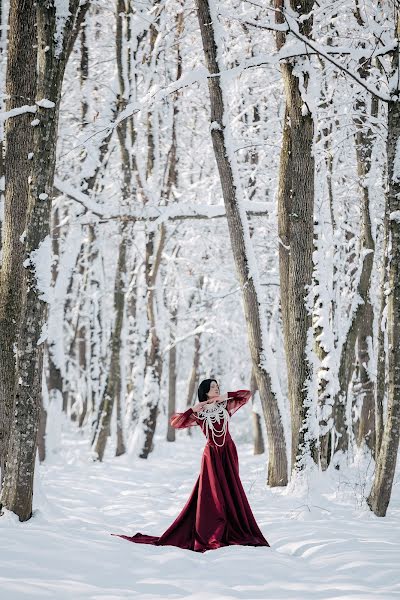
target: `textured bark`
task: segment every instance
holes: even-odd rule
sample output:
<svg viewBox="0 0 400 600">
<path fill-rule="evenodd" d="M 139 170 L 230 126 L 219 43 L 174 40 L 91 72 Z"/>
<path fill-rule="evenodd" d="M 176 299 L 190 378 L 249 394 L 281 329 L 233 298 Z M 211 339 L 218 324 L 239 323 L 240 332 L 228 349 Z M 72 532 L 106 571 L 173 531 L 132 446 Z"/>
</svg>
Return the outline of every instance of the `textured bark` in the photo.
<svg viewBox="0 0 400 600">
<path fill-rule="evenodd" d="M 387 298 L 385 293 L 386 273 L 388 265 L 388 228 L 389 220 L 387 212 L 388 204 L 386 200 L 386 213 L 384 219 L 384 229 L 383 252 L 381 272 L 381 287 L 380 291 L 381 297 L 378 325 L 377 356 L 377 364 L 376 369 L 377 371 L 375 397 L 375 432 L 376 436 L 374 457 L 376 462 L 380 451 L 384 427 L 383 420 L 383 406 L 387 383 L 386 370 L 385 333 L 383 326 L 384 313 L 386 306 Z"/>
<path fill-rule="evenodd" d="M 74 22 L 79 9 L 79 0 L 70 1 L 70 16 L 65 21 L 63 42 L 58 58 L 55 53 L 56 10 L 52 1 L 41 1 L 36 2 L 36 22 L 38 42 L 37 81 L 36 100 L 47 99 L 54 103 L 51 107 L 37 106 L 36 116 L 38 123 L 34 128 L 32 170 L 29 185 L 28 210 L 26 233 L 26 253 L 24 279 L 25 290 L 24 309 L 21 321 L 21 334 L 17 350 L 17 376 L 13 420 L 12 418 L 6 472 L 1 498 L 1 502 L 4 507 L 16 513 L 21 521 L 29 520 L 32 512 L 33 480 L 40 413 L 43 357 L 43 343 L 40 339 L 47 316 L 47 305 L 36 274 L 33 254 L 49 239 L 50 229 L 51 201 L 55 166 L 57 133 L 62 81 L 66 64 L 74 39 Z M 47 256 L 41 256 L 41 269 Z"/>
<path fill-rule="evenodd" d="M 253 410 L 252 412 L 253 432 L 253 454 L 256 455 L 263 454 L 265 450 L 260 415 Z M 250 389 L 251 393 L 252 403 L 254 403 L 254 395 L 258 390 L 256 377 L 253 368 L 252 371 L 250 385 Z"/>
<path fill-rule="evenodd" d="M 389 101 L 388 112 L 388 132 L 387 145 L 388 167 L 388 185 L 386 218 L 389 217 L 388 226 L 388 232 L 391 243 L 391 254 L 389 259 L 388 280 L 388 309 L 387 313 L 388 325 L 388 345 L 389 349 L 388 364 L 388 399 L 387 416 L 380 450 L 377 462 L 373 484 L 367 502 L 373 512 L 378 516 L 385 516 L 390 501 L 399 445 L 400 427 L 400 179 L 398 169 L 400 134 L 400 101 Z M 394 73 L 399 72 L 398 47 L 394 59 Z M 400 23 L 397 21 L 397 38 L 400 38 Z M 396 215 L 390 215 L 396 210 Z"/>
<path fill-rule="evenodd" d="M 284 431 L 276 396 L 272 390 L 270 375 L 262 365 L 263 342 L 262 335 L 262 318 L 260 314 L 260 303 L 250 269 L 247 253 L 244 227 L 248 228 L 247 221 L 242 220 L 237 195 L 237 191 L 225 137 L 225 109 L 219 73 L 223 69 L 222 65 L 218 65 L 216 44 L 208 0 L 196 0 L 196 4 L 206 64 L 209 73 L 214 76 L 208 78 L 211 112 L 211 136 L 222 189 L 232 249 L 237 275 L 243 294 L 243 303 L 251 357 L 265 418 L 269 445 L 268 480 L 269 485 L 274 486 L 286 485 L 288 478 L 286 450 Z"/>
<path fill-rule="evenodd" d="M 1 475 L 0 482 L 4 480 L 6 458 L 14 396 L 16 367 L 14 350 L 18 340 L 21 317 L 23 294 L 23 270 L 24 244 L 20 238 L 26 228 L 26 218 L 28 202 L 28 180 L 32 165 L 27 155 L 32 151 L 34 128 L 30 123 L 36 116 L 30 112 L 8 119 L 5 124 L 5 149 L 7 158 L 4 165 L 5 181 L 5 193 L 4 216 L 2 231 L 2 248 L 3 254 L 0 281 L 0 465 Z M 8 54 L 5 91 L 7 98 L 5 107 L 6 111 L 25 105 L 34 105 L 36 90 L 36 80 L 34 76 L 36 64 L 36 32 L 35 28 L 36 12 L 34 3 L 22 3 L 17 0 L 10 0 Z"/>
<path fill-rule="evenodd" d="M 286 102 L 279 175 L 278 205 L 279 260 L 281 305 L 288 380 L 288 389 L 291 411 L 292 439 L 292 469 L 300 465 L 300 460 L 305 450 L 305 440 L 308 433 L 307 420 L 307 383 L 311 375 L 311 367 L 306 356 L 307 335 L 313 321 L 306 307 L 305 299 L 312 282 L 312 272 L 314 192 L 313 118 L 301 95 L 299 79 L 293 72 L 293 65 L 287 62 L 281 64 Z M 308 14 L 313 6 L 313 1 L 309 0 L 291 1 L 291 7 L 303 16 Z M 303 35 L 310 36 L 311 19 L 304 19 L 300 26 Z M 285 34 L 277 33 L 278 50 L 282 47 L 285 41 Z M 282 24 L 283 16 L 277 11 L 277 21 Z M 283 5 L 281 1 L 277 0 L 276 9 L 282 9 Z M 303 85 L 308 86 L 306 77 Z"/>
<path fill-rule="evenodd" d="M 176 367 L 176 347 L 175 340 L 177 321 L 177 305 L 172 308 L 170 322 L 170 338 L 169 361 L 168 384 L 168 416 L 167 437 L 167 441 L 175 441 L 175 428 L 171 427 L 170 418 L 176 411 L 176 380 L 177 376 Z"/>
</svg>

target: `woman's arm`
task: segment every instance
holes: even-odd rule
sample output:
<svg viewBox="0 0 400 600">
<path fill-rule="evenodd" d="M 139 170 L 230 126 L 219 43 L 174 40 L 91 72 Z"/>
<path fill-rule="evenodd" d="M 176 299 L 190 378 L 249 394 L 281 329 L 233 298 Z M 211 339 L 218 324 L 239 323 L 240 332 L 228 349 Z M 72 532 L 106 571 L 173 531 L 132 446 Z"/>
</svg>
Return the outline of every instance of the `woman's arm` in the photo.
<svg viewBox="0 0 400 600">
<path fill-rule="evenodd" d="M 193 407 L 189 407 L 185 412 L 181 413 L 175 412 L 170 418 L 170 423 L 172 427 L 178 429 L 190 427 L 194 426 L 199 424 L 199 421 L 192 408 Z"/>
<path fill-rule="evenodd" d="M 236 390 L 238 391 L 228 392 L 227 395 L 227 408 L 231 416 L 240 408 L 247 403 L 250 398 L 252 394 L 250 390 Z"/>
</svg>

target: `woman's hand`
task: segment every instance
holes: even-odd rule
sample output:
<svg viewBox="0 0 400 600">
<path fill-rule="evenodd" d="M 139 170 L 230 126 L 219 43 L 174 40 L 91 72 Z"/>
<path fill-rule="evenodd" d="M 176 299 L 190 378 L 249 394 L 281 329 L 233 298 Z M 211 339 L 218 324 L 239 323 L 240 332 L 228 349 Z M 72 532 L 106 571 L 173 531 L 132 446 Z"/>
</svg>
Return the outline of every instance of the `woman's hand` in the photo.
<svg viewBox="0 0 400 600">
<path fill-rule="evenodd" d="M 208 401 L 204 401 L 196 404 L 192 407 L 192 410 L 196 413 L 201 411 L 204 405 L 208 403 Z"/>
</svg>

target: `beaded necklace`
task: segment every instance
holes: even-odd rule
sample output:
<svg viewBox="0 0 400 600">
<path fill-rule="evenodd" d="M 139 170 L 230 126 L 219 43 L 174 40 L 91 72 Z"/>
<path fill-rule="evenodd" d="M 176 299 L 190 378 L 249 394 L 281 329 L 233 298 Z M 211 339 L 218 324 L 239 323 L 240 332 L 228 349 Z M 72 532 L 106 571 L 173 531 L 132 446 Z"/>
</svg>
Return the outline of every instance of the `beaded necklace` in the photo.
<svg viewBox="0 0 400 600">
<path fill-rule="evenodd" d="M 206 404 L 202 410 L 197 413 L 197 416 L 205 422 L 206 436 L 209 441 L 209 433 L 211 430 L 211 435 L 215 445 L 220 447 L 224 446 L 228 423 L 230 418 L 229 413 L 226 408 L 227 404 L 227 399 L 221 402 L 212 404 Z M 222 420 L 222 429 L 219 431 L 214 428 L 214 423 L 220 423 Z M 216 439 L 221 437 L 223 436 L 222 444 L 218 443 Z"/>
</svg>

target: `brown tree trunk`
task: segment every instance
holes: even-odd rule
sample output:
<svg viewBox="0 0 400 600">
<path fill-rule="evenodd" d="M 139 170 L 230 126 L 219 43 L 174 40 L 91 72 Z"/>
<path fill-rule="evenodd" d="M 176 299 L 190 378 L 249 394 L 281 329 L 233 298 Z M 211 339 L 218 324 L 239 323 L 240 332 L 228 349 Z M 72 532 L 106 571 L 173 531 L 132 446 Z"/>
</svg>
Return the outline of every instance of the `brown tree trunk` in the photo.
<svg viewBox="0 0 400 600">
<path fill-rule="evenodd" d="M 387 299 L 388 308 L 387 312 L 389 356 L 388 361 L 388 399 L 387 416 L 380 450 L 377 462 L 373 484 L 367 502 L 373 512 L 378 516 L 385 516 L 390 500 L 396 465 L 399 444 L 400 430 L 400 175 L 398 171 L 398 149 L 400 141 L 400 103 L 397 98 L 400 90 L 396 89 L 397 99 L 389 102 L 388 111 L 388 132 L 387 145 L 388 167 L 387 199 L 388 207 L 385 212 L 388 219 L 388 233 L 391 244 L 391 251 L 389 259 Z M 398 75 L 399 63 L 398 46 L 393 59 L 393 73 Z M 396 31 L 397 42 L 400 37 L 400 21 L 397 16 Z"/>
<path fill-rule="evenodd" d="M 280 292 L 288 381 L 288 389 L 291 412 L 292 438 L 292 469 L 301 465 L 301 459 L 306 449 L 306 441 L 308 434 L 307 383 L 311 376 L 311 367 L 306 355 L 307 336 L 312 324 L 312 318 L 306 307 L 306 297 L 312 282 L 312 271 L 314 194 L 313 117 L 301 94 L 299 78 L 294 74 L 294 66 L 287 61 L 281 65 L 286 103 L 280 164 L 278 198 L 278 213 Z M 309 0 L 299 2 L 291 1 L 291 7 L 303 16 L 307 15 L 312 10 L 313 2 Z M 309 36 L 311 31 L 311 18 L 301 21 L 300 29 L 303 35 Z M 286 40 L 285 34 L 279 33 L 277 37 L 277 45 L 279 50 Z M 283 2 L 276 0 L 276 8 L 283 9 Z M 277 11 L 277 21 L 282 24 L 283 16 Z M 314 440 L 310 449 L 314 457 Z M 307 87 L 307 75 L 303 84 Z"/>
<path fill-rule="evenodd" d="M 50 226 L 51 204 L 55 165 L 58 121 L 62 81 L 67 60 L 75 38 L 74 31 L 75 20 L 79 9 L 79 0 L 71 1 L 69 7 L 70 13 L 64 24 L 61 47 L 56 46 L 57 40 L 55 34 L 57 25 L 56 8 L 52 1 L 37 0 L 36 5 L 36 20 L 38 53 L 37 68 L 30 73 L 37 73 L 36 112 L 33 146 L 32 169 L 29 185 L 28 210 L 26 233 L 26 258 L 23 264 L 25 271 L 23 281 L 25 290 L 24 309 L 21 321 L 21 334 L 17 350 L 17 371 L 14 413 L 11 423 L 6 472 L 1 498 L 1 505 L 16 513 L 21 521 L 29 520 L 32 512 L 33 480 L 40 414 L 43 354 L 43 334 L 47 315 L 46 290 L 41 288 L 41 271 L 50 255 Z M 83 12 L 88 8 L 82 7 Z"/>
<path fill-rule="evenodd" d="M 252 412 L 253 432 L 253 454 L 256 455 L 263 454 L 265 450 L 260 415 L 253 410 Z M 252 401 L 254 404 L 254 395 L 258 390 L 257 386 L 257 382 L 255 374 L 254 369 L 252 369 L 250 385 L 250 390 L 252 393 Z"/>
<path fill-rule="evenodd" d="M 169 361 L 168 384 L 168 407 L 167 430 L 167 441 L 175 441 L 175 428 L 172 427 L 170 423 L 170 418 L 175 411 L 176 407 L 176 379 L 177 375 L 176 370 L 176 338 L 177 316 L 177 304 L 172 309 L 170 323 L 170 338 Z"/>
<path fill-rule="evenodd" d="M 21 237 L 26 228 L 26 220 L 28 201 L 29 176 L 31 172 L 32 164 L 30 157 L 33 147 L 34 128 L 31 123 L 35 116 L 30 112 L 7 119 L 5 125 L 5 149 L 7 158 L 4 165 L 5 175 L 5 194 L 4 217 L 2 232 L 2 265 L 0 277 L 0 468 L 1 472 L 0 487 L 5 475 L 5 466 L 14 396 L 16 368 L 14 349 L 18 341 L 23 297 L 23 273 L 24 243 Z M 34 3 L 22 3 L 18 0 L 10 0 L 8 54 L 6 80 L 6 111 L 26 105 L 34 105 L 36 94 L 36 79 L 34 75 L 36 66 L 36 11 Z"/>
</svg>

